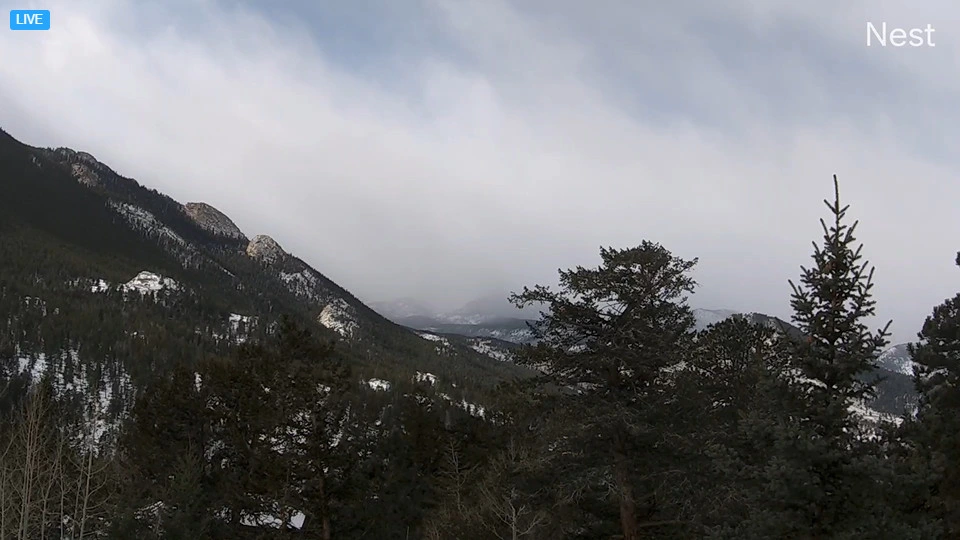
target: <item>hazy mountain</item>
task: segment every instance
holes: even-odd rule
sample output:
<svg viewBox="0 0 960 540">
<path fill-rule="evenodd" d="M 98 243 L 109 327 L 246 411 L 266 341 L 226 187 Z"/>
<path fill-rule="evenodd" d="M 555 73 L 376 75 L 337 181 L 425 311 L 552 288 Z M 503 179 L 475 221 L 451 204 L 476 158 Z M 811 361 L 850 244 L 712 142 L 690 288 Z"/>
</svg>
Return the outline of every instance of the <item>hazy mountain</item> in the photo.
<svg viewBox="0 0 960 540">
<path fill-rule="evenodd" d="M 404 298 L 391 301 L 370 302 L 370 307 L 388 319 L 396 322 L 400 319 L 411 317 L 431 317 L 438 312 L 435 309 L 420 301 L 410 298 Z"/>
<path fill-rule="evenodd" d="M 0 299 L 10 304 L 0 325 L 0 367 L 6 372 L 40 377 L 43 373 L 59 373 L 64 392 L 77 390 L 70 377 L 102 378 L 99 384 L 116 386 L 107 408 L 119 414 L 131 404 L 127 397 L 178 362 L 189 362 L 263 334 L 282 313 L 297 318 L 337 344 L 338 355 L 364 371 L 403 380 L 425 371 L 451 384 L 471 378 L 479 388 L 516 373 L 514 367 L 462 341 L 442 350 L 411 330 L 388 320 L 267 235 L 247 235 L 211 203 L 181 203 L 123 176 L 88 153 L 65 148 L 49 149 L 29 147 L 0 131 Z M 55 341 L 49 335 L 68 336 Z"/>
</svg>

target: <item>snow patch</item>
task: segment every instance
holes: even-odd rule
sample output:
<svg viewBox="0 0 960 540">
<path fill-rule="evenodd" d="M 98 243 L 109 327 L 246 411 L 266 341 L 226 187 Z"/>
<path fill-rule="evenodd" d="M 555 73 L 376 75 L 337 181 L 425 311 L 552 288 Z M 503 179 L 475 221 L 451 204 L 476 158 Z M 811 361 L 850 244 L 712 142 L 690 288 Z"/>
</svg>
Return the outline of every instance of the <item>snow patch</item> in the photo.
<svg viewBox="0 0 960 540">
<path fill-rule="evenodd" d="M 154 273 L 147 271 L 141 271 L 138 275 L 120 287 L 126 292 L 135 292 L 141 294 L 150 294 L 159 292 L 164 290 L 173 291 L 179 290 L 179 284 L 171 278 L 166 278 Z"/>
<path fill-rule="evenodd" d="M 367 385 L 372 389 L 376 391 L 389 391 L 391 387 L 391 382 L 381 379 L 374 378 L 367 381 Z"/>
<path fill-rule="evenodd" d="M 908 348 L 908 344 L 899 344 L 888 348 L 877 357 L 876 365 L 887 370 L 906 375 L 913 375 L 913 370 L 915 365 L 910 356 Z"/>
<path fill-rule="evenodd" d="M 502 349 L 493 346 L 491 342 L 486 340 L 474 340 L 470 346 L 470 348 L 479 353 L 499 361 L 509 361 L 512 359 L 512 355 L 508 352 Z"/>
<path fill-rule="evenodd" d="M 418 332 L 418 335 L 422 338 L 427 340 L 441 343 L 445 345 L 450 345 L 447 339 L 441 336 L 434 334 L 423 332 Z"/>
<path fill-rule="evenodd" d="M 17 374 L 28 375 L 31 385 L 40 382 L 45 376 L 50 378 L 53 389 L 59 397 L 76 401 L 83 404 L 82 419 L 84 428 L 76 442 L 97 454 L 103 447 L 102 443 L 107 435 L 117 435 L 126 413 L 132 407 L 134 390 L 129 375 L 121 368 L 115 370 L 102 368 L 94 363 L 81 361 L 78 350 L 72 349 L 51 356 L 42 353 L 30 354 L 17 351 L 16 362 Z M 111 409 L 120 413 L 112 413 Z"/>
<path fill-rule="evenodd" d="M 228 318 L 229 333 L 239 345 L 247 341 L 247 336 L 257 322 L 257 317 L 240 315 L 240 314 L 231 313 Z"/>
<path fill-rule="evenodd" d="M 91 286 L 90 291 L 93 293 L 103 293 L 109 290 L 110 286 L 108 282 L 102 279 L 99 279 Z"/>
<path fill-rule="evenodd" d="M 415 376 L 415 381 L 419 383 L 419 382 L 423 382 L 428 384 L 432 386 L 436 384 L 437 380 L 436 375 L 429 373 L 420 372 L 418 371 Z"/>
<path fill-rule="evenodd" d="M 243 513 L 240 522 L 243 526 L 257 527 L 267 527 L 277 529 L 281 528 L 284 524 L 282 519 L 270 513 L 254 513 L 256 514 Z M 301 512 L 297 511 L 291 515 L 286 524 L 288 528 L 301 529 L 305 520 L 305 515 Z"/>
<path fill-rule="evenodd" d="M 169 228 L 148 211 L 134 205 L 109 201 L 109 206 L 120 214 L 133 228 L 149 234 L 157 236 L 183 246 L 187 244 L 185 240 Z"/>
<path fill-rule="evenodd" d="M 864 403 L 857 401 L 849 406 L 849 411 L 857 417 L 871 425 L 877 425 L 883 423 L 892 423 L 899 426 L 904 419 L 895 415 L 879 412 L 865 405 Z"/>
</svg>

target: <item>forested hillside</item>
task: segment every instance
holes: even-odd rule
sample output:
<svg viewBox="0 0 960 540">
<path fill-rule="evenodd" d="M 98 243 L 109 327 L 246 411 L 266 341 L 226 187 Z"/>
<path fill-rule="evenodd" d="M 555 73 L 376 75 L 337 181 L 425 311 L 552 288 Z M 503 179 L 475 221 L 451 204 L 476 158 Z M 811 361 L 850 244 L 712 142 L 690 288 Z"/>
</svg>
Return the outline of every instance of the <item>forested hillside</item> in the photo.
<svg viewBox="0 0 960 540">
<path fill-rule="evenodd" d="M 545 306 L 523 345 L 478 335 L 417 331 L 390 322 L 268 236 L 246 234 L 210 204 L 182 204 L 120 175 L 82 151 L 31 148 L 0 132 L 0 538 L 252 538 L 501 539 L 614 538 L 952 538 L 960 534 L 960 457 L 956 440 L 960 331 L 959 296 L 935 308 L 911 354 L 914 377 L 878 369 L 887 329 L 871 330 L 864 324 L 875 312 L 871 267 L 863 261 L 848 209 L 834 192 L 811 265 L 793 276 L 792 322 L 737 314 L 700 330 L 688 302 L 696 260 L 681 259 L 656 242 L 639 239 L 635 247 L 601 249 L 599 265 L 560 271 L 559 288 L 531 285 L 510 298 L 518 307 Z"/>
</svg>

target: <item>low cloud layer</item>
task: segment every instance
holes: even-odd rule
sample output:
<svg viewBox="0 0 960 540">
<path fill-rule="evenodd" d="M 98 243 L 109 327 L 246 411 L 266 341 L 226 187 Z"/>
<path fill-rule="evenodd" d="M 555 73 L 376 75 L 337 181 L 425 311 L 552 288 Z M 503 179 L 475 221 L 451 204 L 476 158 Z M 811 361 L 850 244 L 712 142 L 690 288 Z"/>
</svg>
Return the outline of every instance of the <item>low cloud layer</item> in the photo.
<svg viewBox="0 0 960 540">
<path fill-rule="evenodd" d="M 314 2 L 286 3 L 281 11 L 267 3 L 87 1 L 45 3 L 53 18 L 50 32 L 0 32 L 0 126 L 30 144 L 85 149 L 121 172 L 183 201 L 206 201 L 231 216 L 248 235 L 266 233 L 366 300 L 416 297 L 448 309 L 488 292 L 553 281 L 557 267 L 596 264 L 599 245 L 627 247 L 646 239 L 657 240 L 682 257 L 700 257 L 694 305 L 789 315 L 787 278 L 796 278 L 809 257 L 835 172 L 859 226 L 865 254 L 875 265 L 880 318 L 893 318 L 897 341 L 910 340 L 934 305 L 957 291 L 958 201 L 956 142 L 960 9 L 943 1 L 879 8 L 866 1 L 789 3 L 748 0 L 711 4 L 683 2 L 650 7 L 620 2 L 412 1 L 401 10 L 388 1 L 320 10 Z M 905 27 L 934 25 L 935 48 L 866 47 L 867 21 Z"/>
</svg>

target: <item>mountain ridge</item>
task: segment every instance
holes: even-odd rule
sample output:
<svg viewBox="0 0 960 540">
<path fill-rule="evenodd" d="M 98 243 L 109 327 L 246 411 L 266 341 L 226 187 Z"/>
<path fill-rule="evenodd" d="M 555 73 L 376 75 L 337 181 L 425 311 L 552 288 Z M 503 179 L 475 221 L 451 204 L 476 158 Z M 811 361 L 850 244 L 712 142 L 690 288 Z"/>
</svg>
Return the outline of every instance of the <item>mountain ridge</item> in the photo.
<svg viewBox="0 0 960 540">
<path fill-rule="evenodd" d="M 429 372 L 451 382 L 470 377 L 489 385 L 518 370 L 459 342 L 441 352 L 427 339 L 378 315 L 355 296 L 264 234 L 248 239 L 232 220 L 209 203 L 181 203 L 118 173 L 89 154 L 63 147 L 55 149 L 29 147 L 4 132 L 0 139 L 0 157 L 5 168 L 0 190 L 0 220 L 0 228 L 12 227 L 38 246 L 60 246 L 86 270 L 71 269 L 60 263 L 46 265 L 47 271 L 67 274 L 64 280 L 110 299 L 114 293 L 113 284 L 145 282 L 145 276 L 155 276 L 156 283 L 180 283 L 179 290 L 158 300 L 158 306 L 203 300 L 195 316 L 209 319 L 204 325 L 214 324 L 216 336 L 229 334 L 230 320 L 270 320 L 285 312 L 310 323 L 329 339 L 340 342 L 339 351 L 369 372 L 402 370 L 392 378 L 404 379 L 416 372 Z M 30 265 L 31 253 L 20 248 L 22 240 L 2 246 L 0 253 L 14 253 Z M 89 259 L 90 249 L 101 254 L 95 259 Z M 90 231 L 81 231 L 74 223 L 83 223 Z M 42 288 L 30 294 L 44 295 Z"/>
</svg>

